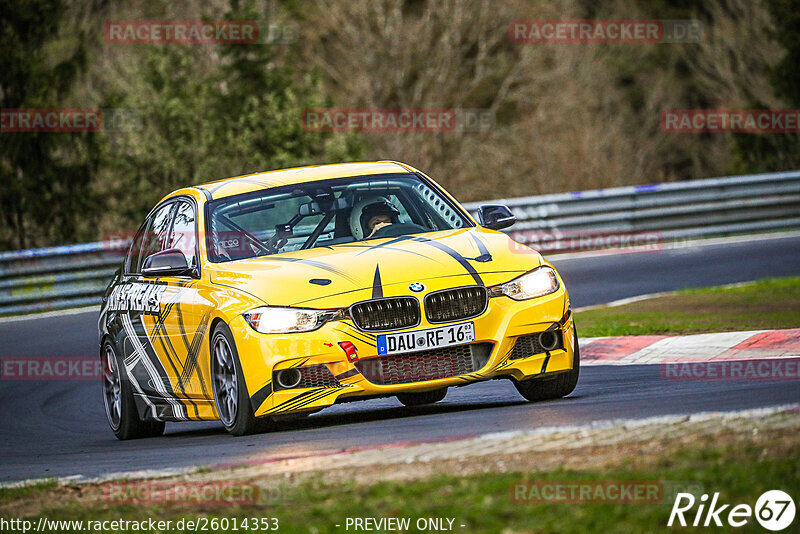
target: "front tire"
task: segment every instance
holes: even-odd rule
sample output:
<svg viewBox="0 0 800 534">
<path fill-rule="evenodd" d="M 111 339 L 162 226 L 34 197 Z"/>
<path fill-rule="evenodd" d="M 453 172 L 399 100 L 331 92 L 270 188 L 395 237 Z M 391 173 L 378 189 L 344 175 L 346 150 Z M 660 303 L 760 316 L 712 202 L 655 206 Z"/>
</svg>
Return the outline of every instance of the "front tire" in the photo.
<svg viewBox="0 0 800 534">
<path fill-rule="evenodd" d="M 574 391 L 578 381 L 580 370 L 580 356 L 577 331 L 573 325 L 574 333 L 574 346 L 573 365 L 571 370 L 548 378 L 535 378 L 519 382 L 514 380 L 514 384 L 519 393 L 528 401 L 533 402 L 556 399 L 564 397 L 568 395 Z"/>
<path fill-rule="evenodd" d="M 397 399 L 404 405 L 410 407 L 432 404 L 440 401 L 444 399 L 447 393 L 447 387 L 439 389 L 418 393 L 402 393 L 397 395 Z"/>
<path fill-rule="evenodd" d="M 214 397 L 219 417 L 228 432 L 235 436 L 241 436 L 255 433 L 258 428 L 258 422 L 254 415 L 241 367 L 236 346 L 229 328 L 223 323 L 219 323 L 215 328 L 212 337 L 211 350 L 212 378 Z"/>
<path fill-rule="evenodd" d="M 110 340 L 105 340 L 102 346 L 102 362 L 104 367 L 103 390 L 103 395 L 105 410 L 111 428 L 118 440 L 125 440 L 159 436 L 163 434 L 166 425 L 163 421 L 149 420 L 144 420 L 140 417 L 135 404 L 132 387 L 122 366 L 122 362 Z"/>
</svg>

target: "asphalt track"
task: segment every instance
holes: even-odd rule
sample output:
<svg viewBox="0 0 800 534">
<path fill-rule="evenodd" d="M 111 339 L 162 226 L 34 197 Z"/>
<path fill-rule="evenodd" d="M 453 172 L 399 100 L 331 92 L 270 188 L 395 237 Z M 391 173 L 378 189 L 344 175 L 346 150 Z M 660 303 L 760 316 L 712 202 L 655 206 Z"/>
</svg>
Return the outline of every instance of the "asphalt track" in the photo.
<svg viewBox="0 0 800 534">
<path fill-rule="evenodd" d="M 233 463 L 260 456 L 294 456 L 326 451 L 407 441 L 430 440 L 490 432 L 587 423 L 602 420 L 688 413 L 713 410 L 727 411 L 792 403 L 800 400 L 800 386 L 795 382 L 689 382 L 663 381 L 656 365 L 584 367 L 576 391 L 566 399 L 536 404 L 523 402 L 509 381 L 493 381 L 451 390 L 443 402 L 427 408 L 405 409 L 393 398 L 335 406 L 300 422 L 284 423 L 280 431 L 239 438 L 230 437 L 218 423 L 169 423 L 165 437 L 127 442 L 117 442 L 106 424 L 99 383 L 83 381 L 0 381 L 0 481 L 75 475 L 91 477 L 131 471 Z M 800 275 L 800 236 L 686 246 L 656 252 L 552 258 L 570 290 L 573 306 L 587 306 L 659 291 L 741 282 L 769 276 Z M 54 315 L 0 323 L 0 356 L 84 356 L 96 354 L 96 312 Z"/>
</svg>

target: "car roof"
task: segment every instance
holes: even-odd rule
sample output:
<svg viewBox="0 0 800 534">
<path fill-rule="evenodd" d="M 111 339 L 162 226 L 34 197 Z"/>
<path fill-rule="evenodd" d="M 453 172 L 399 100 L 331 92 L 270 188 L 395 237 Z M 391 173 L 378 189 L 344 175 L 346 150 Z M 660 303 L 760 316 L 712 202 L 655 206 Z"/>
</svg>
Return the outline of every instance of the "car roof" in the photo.
<svg viewBox="0 0 800 534">
<path fill-rule="evenodd" d="M 378 161 L 372 162 L 345 163 L 309 166 L 263 172 L 235 177 L 209 182 L 195 187 L 203 191 L 209 201 L 231 196 L 269 188 L 344 177 L 397 173 L 414 173 L 417 169 L 401 163 L 392 161 Z"/>
</svg>

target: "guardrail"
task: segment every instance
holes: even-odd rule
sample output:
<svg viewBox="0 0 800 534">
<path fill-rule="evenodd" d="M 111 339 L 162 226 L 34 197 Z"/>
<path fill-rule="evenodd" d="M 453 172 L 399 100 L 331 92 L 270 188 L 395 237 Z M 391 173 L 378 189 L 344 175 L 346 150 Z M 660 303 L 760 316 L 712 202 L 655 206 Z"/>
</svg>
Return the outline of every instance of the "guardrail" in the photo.
<svg viewBox="0 0 800 534">
<path fill-rule="evenodd" d="M 547 254 L 594 248 L 628 246 L 649 248 L 673 240 L 800 228 L 800 171 L 677 182 L 507 199 L 463 205 L 474 215 L 479 204 L 502 203 L 509 206 L 519 220 L 508 232 L 519 242 L 529 244 Z M 0 316 L 98 304 L 103 290 L 121 261 L 127 247 L 125 242 L 99 242 L 86 244 L 0 253 Z"/>
<path fill-rule="evenodd" d="M 0 253 L 0 315 L 10 315 L 98 304 L 103 291 L 121 262 L 127 247 L 125 243 L 98 242 L 86 244 L 35 249 Z"/>
<path fill-rule="evenodd" d="M 519 221 L 508 231 L 517 241 L 537 246 L 543 252 L 563 252 L 587 248 L 596 237 L 609 237 L 608 244 L 620 243 L 623 238 L 636 245 L 706 237 L 800 228 L 800 171 L 676 182 L 497 200 L 491 202 L 509 205 Z M 474 216 L 479 205 L 487 202 L 464 204 Z"/>
</svg>

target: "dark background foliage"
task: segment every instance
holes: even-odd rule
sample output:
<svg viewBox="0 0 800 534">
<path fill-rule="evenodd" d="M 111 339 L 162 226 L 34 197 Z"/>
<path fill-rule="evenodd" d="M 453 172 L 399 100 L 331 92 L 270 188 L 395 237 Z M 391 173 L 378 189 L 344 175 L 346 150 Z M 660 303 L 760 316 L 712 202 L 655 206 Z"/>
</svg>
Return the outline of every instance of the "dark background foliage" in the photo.
<svg viewBox="0 0 800 534">
<path fill-rule="evenodd" d="M 798 135 L 673 134 L 659 130 L 660 111 L 681 108 L 800 108 L 800 0 L 713 0 L 709 2 L 622 0 L 600 3 L 583 0 L 532 1 L 512 0 L 300 0 L 284 1 L 226 0 L 171 2 L 137 0 L 118 4 L 103 0 L 0 0 L 0 108 L 100 108 L 128 118 L 116 128 L 76 133 L 0 133 L 0 250 L 99 240 L 106 234 L 132 231 L 152 205 L 174 188 L 229 176 L 298 165 L 368 159 L 398 159 L 423 168 L 464 201 L 633 184 L 800 168 Z M 697 19 L 705 27 L 702 42 L 677 44 L 519 44 L 508 41 L 508 23 L 514 19 Z M 493 117 L 492 127 L 478 131 L 383 133 L 324 133 L 305 131 L 300 120 L 305 108 L 432 108 L 481 109 Z M 254 20 L 283 30 L 285 39 L 248 45 L 123 45 L 106 42 L 102 28 L 110 20 L 196 20 Z"/>
</svg>

